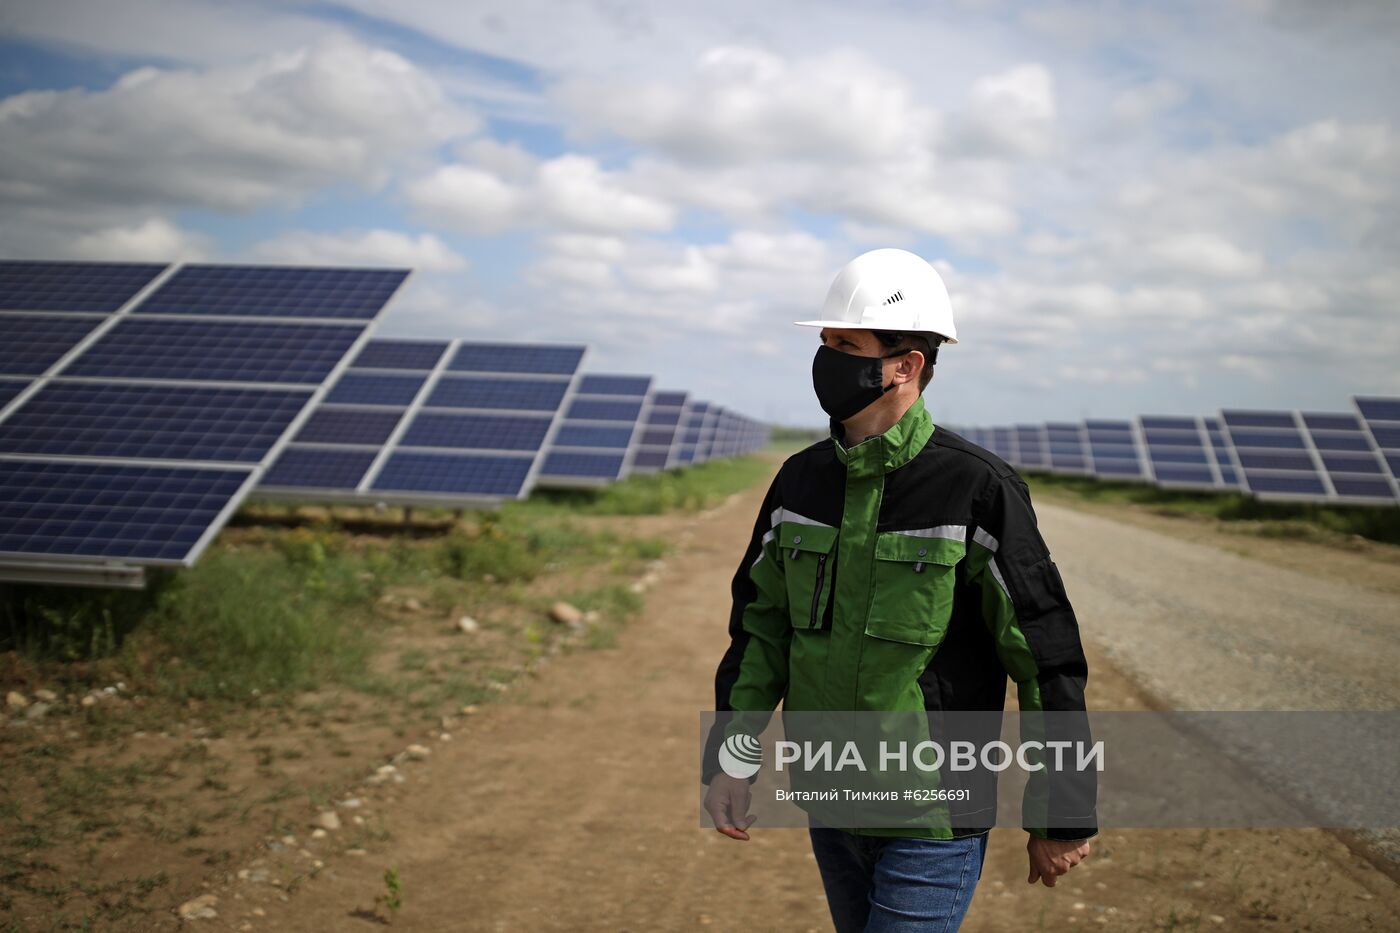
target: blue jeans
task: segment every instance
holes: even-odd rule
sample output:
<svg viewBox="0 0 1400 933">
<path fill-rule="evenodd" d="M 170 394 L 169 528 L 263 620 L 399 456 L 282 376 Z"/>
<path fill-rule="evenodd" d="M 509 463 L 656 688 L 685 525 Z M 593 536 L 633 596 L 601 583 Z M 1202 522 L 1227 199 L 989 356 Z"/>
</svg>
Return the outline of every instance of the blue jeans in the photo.
<svg viewBox="0 0 1400 933">
<path fill-rule="evenodd" d="M 953 840 L 865 836 L 815 825 L 809 829 L 836 933 L 941 933 L 958 930 L 971 900 L 985 860 L 987 833 Z"/>
</svg>

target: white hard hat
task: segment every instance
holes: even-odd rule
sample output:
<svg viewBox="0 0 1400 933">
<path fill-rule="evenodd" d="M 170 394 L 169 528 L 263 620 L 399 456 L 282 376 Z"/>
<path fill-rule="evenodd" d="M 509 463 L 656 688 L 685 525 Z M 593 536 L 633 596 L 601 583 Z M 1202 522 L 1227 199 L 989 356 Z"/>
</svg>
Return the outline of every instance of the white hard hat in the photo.
<svg viewBox="0 0 1400 933">
<path fill-rule="evenodd" d="M 937 271 L 925 260 L 913 253 L 901 249 L 885 248 L 864 253 L 847 264 L 836 277 L 826 297 L 821 319 L 793 322 L 800 326 L 847 328 L 936 334 L 951 344 L 957 343 L 952 310 L 946 288 Z"/>
</svg>

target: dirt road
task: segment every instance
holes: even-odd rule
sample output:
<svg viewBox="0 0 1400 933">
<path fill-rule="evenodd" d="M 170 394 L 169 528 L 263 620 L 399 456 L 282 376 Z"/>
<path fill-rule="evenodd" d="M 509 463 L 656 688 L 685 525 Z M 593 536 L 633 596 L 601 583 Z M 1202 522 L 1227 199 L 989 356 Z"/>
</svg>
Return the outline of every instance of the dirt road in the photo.
<svg viewBox="0 0 1400 933">
<path fill-rule="evenodd" d="M 459 727 L 424 761 L 403 766 L 408 782 L 367 794 L 361 811 L 384 835 L 361 855 L 332 851 L 334 839 L 323 841 L 325 869 L 291 893 L 239 881 L 219 889 L 218 919 L 194 922 L 206 929 L 317 931 L 375 929 L 371 912 L 387 866 L 396 867 L 404 892 L 392 927 L 409 930 L 822 930 L 830 928 L 817 874 L 801 830 L 756 828 L 752 842 L 735 843 L 698 828 L 696 765 L 697 712 L 712 705 L 710 680 L 724 642 L 726 586 L 763 491 L 757 488 L 700 517 L 678 519 L 673 526 L 675 549 L 642 617 L 625 632 L 617 648 L 566 656 Z M 1396 648 L 1383 637 L 1400 610 L 1396 597 L 1320 585 L 1319 581 L 1139 528 L 1049 506 L 1042 523 L 1083 617 L 1091 658 L 1091 704 L 1099 708 L 1140 709 L 1145 700 L 1134 683 L 1110 665 L 1101 645 L 1113 646 L 1115 663 L 1151 680 L 1171 668 L 1200 670 L 1204 692 L 1189 698 L 1208 705 L 1234 683 L 1228 675 L 1244 653 L 1261 660 L 1240 690 L 1258 691 L 1256 706 L 1285 700 L 1277 678 L 1314 677 L 1320 666 L 1343 665 L 1363 673 L 1321 696 L 1337 704 L 1394 704 L 1395 684 L 1383 673 Z M 1106 831 L 1096 842 L 1096 856 L 1053 890 L 1026 886 L 1022 832 L 997 831 L 966 930 L 985 931 L 1080 924 L 1105 929 L 1384 930 L 1400 915 L 1400 888 L 1326 833 L 1315 831 Z M 1204 575 L 1220 582 L 1195 597 L 1184 582 Z M 1122 650 L 1126 639 L 1146 646 L 1141 656 Z M 1331 627 L 1319 632 L 1305 623 L 1320 617 Z"/>
</svg>

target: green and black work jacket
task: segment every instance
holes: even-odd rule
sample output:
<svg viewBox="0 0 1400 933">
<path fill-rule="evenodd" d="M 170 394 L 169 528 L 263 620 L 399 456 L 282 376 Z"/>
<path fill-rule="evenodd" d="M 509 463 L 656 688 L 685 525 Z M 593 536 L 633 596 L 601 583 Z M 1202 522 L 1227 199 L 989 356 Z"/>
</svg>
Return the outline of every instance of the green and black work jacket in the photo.
<svg viewBox="0 0 1400 933">
<path fill-rule="evenodd" d="M 1002 711 L 1008 674 L 1015 684 L 1021 710 L 1083 711 L 1087 669 L 1073 609 L 1037 525 L 1026 485 L 1011 467 L 991 453 L 933 424 L 920 398 L 892 428 L 851 447 L 841 444 L 839 424 L 833 423 L 833 435 L 787 459 L 771 485 L 732 585 L 731 641 L 716 674 L 716 711 L 773 711 L 781 701 L 787 711 Z M 1095 835 L 1091 801 L 1073 829 L 1026 827 L 1036 835 L 1070 839 Z M 995 821 L 994 805 L 984 823 L 897 833 L 947 838 L 983 831 Z M 707 755 L 705 781 L 716 771 L 714 755 Z"/>
</svg>

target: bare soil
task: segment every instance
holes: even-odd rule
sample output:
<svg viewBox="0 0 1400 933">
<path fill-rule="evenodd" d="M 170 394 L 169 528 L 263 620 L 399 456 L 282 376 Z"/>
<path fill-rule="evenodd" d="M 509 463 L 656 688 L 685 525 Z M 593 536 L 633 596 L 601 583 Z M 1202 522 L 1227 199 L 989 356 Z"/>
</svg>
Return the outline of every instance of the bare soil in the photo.
<svg viewBox="0 0 1400 933">
<path fill-rule="evenodd" d="M 160 742 L 156 766 L 177 769 L 164 819 L 176 830 L 204 792 L 200 746 L 221 760 L 251 760 L 247 773 L 218 779 L 272 794 L 280 781 L 320 780 L 321 796 L 288 799 L 274 828 L 233 823 L 214 840 L 194 839 L 185 846 L 218 846 L 218 864 L 184 866 L 146 899 L 153 912 L 95 924 L 92 929 L 149 929 L 180 924 L 170 909 L 201 892 L 216 896 L 216 917 L 187 922 L 193 929 L 299 931 L 442 930 L 826 930 L 831 926 L 804 831 L 755 826 L 752 841 L 740 844 L 699 827 L 696 753 L 700 711 L 713 707 L 711 678 L 725 643 L 729 581 L 763 493 L 758 487 L 704 514 L 606 520 L 675 545 L 640 617 L 624 629 L 612 648 L 558 655 L 449 726 L 374 722 L 371 711 L 328 698 L 320 729 L 260 720 L 209 738 L 189 729 Z M 1378 631 L 1372 649 L 1395 671 L 1396 640 L 1385 625 L 1397 591 L 1368 585 L 1372 556 L 1304 541 L 1269 540 L 1258 557 L 1232 533 L 1162 518 L 1045 505 L 1041 522 L 1079 609 L 1090 660 L 1090 706 L 1104 710 L 1173 705 L 1172 683 L 1191 684 L 1199 666 L 1207 690 L 1226 690 L 1232 644 L 1162 634 L 1186 606 L 1194 632 L 1253 624 L 1234 601 L 1211 606 L 1210 592 L 1269 593 L 1268 612 L 1290 603 L 1331 605 L 1327 625 Z M 1024 833 L 997 829 L 965 931 L 1083 926 L 1113 930 L 1397 930 L 1400 886 L 1332 833 L 1318 830 L 1105 831 L 1094 842 L 1094 856 L 1052 890 L 1025 884 Z M 168 869 L 176 843 L 107 843 L 97 838 L 86 863 L 95 878 Z M 312 840 L 309 823 L 319 808 L 351 798 L 358 806 L 334 806 L 343 827 Z M 1188 599 L 1179 593 L 1189 575 L 1207 576 L 1206 596 Z M 389 759 L 402 777 L 367 786 L 364 778 Z M 254 747 L 267 745 L 277 777 L 260 777 Z M 1363 678 L 1366 696 L 1391 697 L 1395 684 Z M 1304 614 L 1276 637 L 1310 639 Z M 1143 673 L 1166 665 L 1178 675 L 1145 685 Z M 401 884 L 400 907 L 389 907 L 388 869 Z M 50 929 L 33 915 L 10 920 L 14 929 Z M 121 755 L 154 754 L 128 736 Z M 68 748 L 60 762 L 91 756 L 92 748 Z M 404 757 L 408 742 L 424 745 L 427 755 Z M 65 870 L 79 872 L 82 859 L 65 854 Z M 1312 661 L 1325 671 L 1349 657 Z M 427 639 L 424 651 L 454 645 Z M 54 731 L 51 744 L 77 744 Z"/>
</svg>

